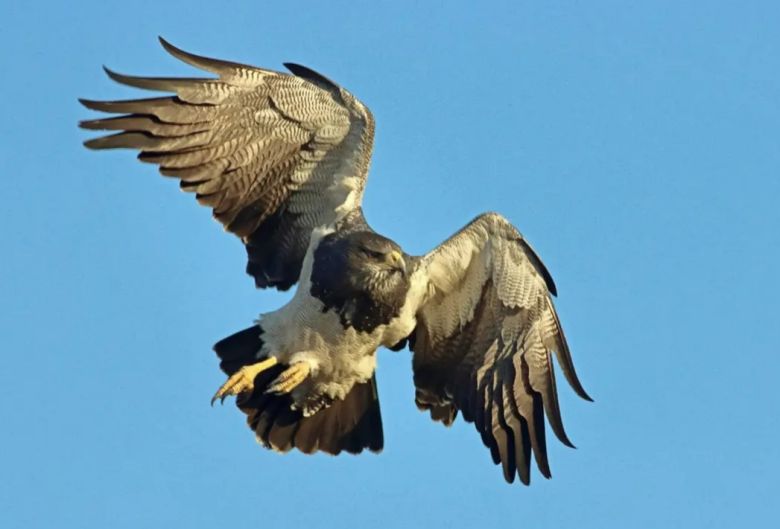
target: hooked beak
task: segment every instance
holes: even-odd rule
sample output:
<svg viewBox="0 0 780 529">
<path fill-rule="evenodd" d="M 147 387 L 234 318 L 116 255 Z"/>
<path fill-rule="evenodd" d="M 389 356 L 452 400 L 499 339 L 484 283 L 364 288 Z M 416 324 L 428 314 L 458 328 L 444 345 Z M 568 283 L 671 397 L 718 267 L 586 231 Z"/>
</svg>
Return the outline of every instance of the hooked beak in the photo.
<svg viewBox="0 0 780 529">
<path fill-rule="evenodd" d="M 407 266 L 400 251 L 394 250 L 388 254 L 387 260 L 391 265 L 395 269 L 401 272 L 404 277 L 408 276 L 407 275 Z"/>
</svg>

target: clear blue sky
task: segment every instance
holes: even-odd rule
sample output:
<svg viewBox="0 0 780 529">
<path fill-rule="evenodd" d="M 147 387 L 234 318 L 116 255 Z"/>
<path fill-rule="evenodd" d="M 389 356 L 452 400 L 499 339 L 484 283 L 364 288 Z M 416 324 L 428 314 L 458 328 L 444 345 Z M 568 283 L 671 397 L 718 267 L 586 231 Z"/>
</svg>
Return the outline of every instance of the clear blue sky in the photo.
<svg viewBox="0 0 780 529">
<path fill-rule="evenodd" d="M 515 527 L 644 528 L 765 526 L 777 518 L 780 354 L 777 262 L 780 255 L 780 8 L 776 2 L 613 1 L 582 2 L 452 2 L 242 2 L 229 8 L 214 2 L 4 2 L 0 15 L 3 207 L 0 211 L 0 329 L 5 357 L 0 375 L 0 526 L 38 528 L 241 527 Z M 538 250 L 559 285 L 558 305 L 580 375 L 596 404 L 580 401 L 562 382 L 559 387 L 565 423 L 577 451 L 551 442 L 552 481 L 533 474 L 531 488 L 506 485 L 471 425 L 460 422 L 448 431 L 415 410 L 409 352 L 380 352 L 379 383 L 387 446 L 381 456 L 282 456 L 260 449 L 234 406 L 211 409 L 207 401 L 222 380 L 211 343 L 283 303 L 284 295 L 255 290 L 244 272 L 244 251 L 191 198 L 128 152 L 94 153 L 82 148 L 77 121 L 91 116 L 75 99 L 149 96 L 107 81 L 100 68 L 103 63 L 126 73 L 172 75 L 193 73 L 158 47 L 157 34 L 192 52 L 277 68 L 284 60 L 307 64 L 347 87 L 373 109 L 378 125 L 374 160 L 364 205 L 371 224 L 413 253 L 423 253 L 484 210 L 498 210 L 516 224 Z"/>
</svg>

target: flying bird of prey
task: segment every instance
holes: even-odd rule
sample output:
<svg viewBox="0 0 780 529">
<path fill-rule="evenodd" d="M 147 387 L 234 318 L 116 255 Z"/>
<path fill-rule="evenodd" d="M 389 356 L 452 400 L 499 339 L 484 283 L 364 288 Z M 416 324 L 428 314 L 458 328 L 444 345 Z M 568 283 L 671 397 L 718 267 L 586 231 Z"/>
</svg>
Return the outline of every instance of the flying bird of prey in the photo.
<svg viewBox="0 0 780 529">
<path fill-rule="evenodd" d="M 369 109 L 346 90 L 315 71 L 296 64 L 284 64 L 291 74 L 189 54 L 160 39 L 164 48 L 176 58 L 217 76 L 200 78 L 159 78 L 128 76 L 105 70 L 114 81 L 134 87 L 174 94 L 160 97 L 117 101 L 80 100 L 89 109 L 119 115 L 80 122 L 82 128 L 119 132 L 84 142 L 91 149 L 129 148 L 141 151 L 138 159 L 158 165 L 161 174 L 179 179 L 181 188 L 212 209 L 214 217 L 245 244 L 248 260 L 246 269 L 258 288 L 288 289 L 298 284 L 293 298 L 279 310 L 259 316 L 255 324 L 218 342 L 214 348 L 227 379 L 211 400 L 233 396 L 262 446 L 283 452 L 296 448 L 304 453 L 380 451 L 384 445 L 375 374 L 377 349 L 382 346 L 398 351 L 407 345 L 411 351 L 417 407 L 447 426 L 460 414 L 466 422 L 473 422 L 507 481 L 529 482 L 532 453 L 541 474 L 550 477 L 545 438 L 545 416 L 558 440 L 571 447 L 561 421 L 552 360 L 553 353 L 569 384 L 580 397 L 591 400 L 579 382 L 551 296 L 556 295 L 555 285 L 543 263 L 522 235 L 503 217 L 495 213 L 482 214 L 426 255 L 408 256 L 397 243 L 370 229 L 361 207 L 373 145 L 375 122 Z"/>
</svg>

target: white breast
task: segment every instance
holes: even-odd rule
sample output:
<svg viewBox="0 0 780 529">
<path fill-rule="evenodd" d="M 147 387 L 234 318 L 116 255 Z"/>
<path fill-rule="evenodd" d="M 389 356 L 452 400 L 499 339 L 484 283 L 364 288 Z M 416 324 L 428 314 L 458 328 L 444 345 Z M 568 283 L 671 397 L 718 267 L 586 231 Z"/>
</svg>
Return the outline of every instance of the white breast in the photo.
<svg viewBox="0 0 780 529">
<path fill-rule="evenodd" d="M 371 333 L 359 333 L 352 328 L 344 328 L 334 311 L 323 312 L 323 303 L 311 295 L 311 272 L 314 250 L 325 235 L 332 233 L 332 229 L 318 228 L 313 233 L 301 270 L 301 278 L 294 296 L 286 305 L 276 311 L 261 315 L 256 322 L 263 328 L 263 348 L 259 356 L 272 355 L 282 363 L 307 362 L 312 371 L 309 379 L 293 391 L 293 397 L 299 404 L 310 394 L 325 394 L 336 399 L 343 399 L 354 384 L 367 381 L 373 375 L 376 364 L 376 350 L 381 342 L 381 330 L 377 329 Z"/>
<path fill-rule="evenodd" d="M 332 310 L 323 313 L 323 303 L 310 294 L 313 252 L 322 237 L 334 231 L 325 228 L 315 230 L 302 265 L 301 280 L 294 296 L 289 303 L 278 310 L 261 316 L 257 322 L 264 330 L 261 356 L 270 355 L 287 364 L 300 361 L 307 362 L 312 370 L 309 380 L 293 391 L 293 397 L 299 404 L 312 394 L 325 394 L 336 399 L 343 399 L 356 383 L 366 382 L 373 374 L 376 366 L 376 351 L 381 345 L 393 346 L 407 336 L 414 328 L 416 322 L 414 316 L 423 288 L 419 277 L 412 276 L 411 288 L 408 298 L 398 317 L 385 326 L 380 326 L 370 333 L 361 333 L 350 327 L 345 328 L 341 323 L 338 314 Z"/>
</svg>

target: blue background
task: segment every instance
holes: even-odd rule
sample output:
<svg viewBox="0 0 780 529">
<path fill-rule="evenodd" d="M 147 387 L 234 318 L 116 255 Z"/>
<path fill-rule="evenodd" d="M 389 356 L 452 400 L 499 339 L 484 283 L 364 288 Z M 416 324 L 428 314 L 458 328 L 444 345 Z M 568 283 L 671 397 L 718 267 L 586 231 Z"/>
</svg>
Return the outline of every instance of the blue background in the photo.
<svg viewBox="0 0 780 529">
<path fill-rule="evenodd" d="M 0 214 L 0 332 L 4 347 L 0 383 L 0 526 L 5 527 L 376 527 L 707 527 L 766 526 L 777 514 L 778 471 L 778 285 L 780 168 L 780 8 L 776 2 L 614 1 L 587 2 L 362 2 L 121 2 L 4 2 L 1 9 L 0 164 L 3 186 Z M 100 64 L 133 74 L 190 75 L 194 71 L 166 55 L 156 41 L 158 33 L 191 52 L 276 68 L 285 60 L 307 64 L 346 86 L 373 110 L 378 124 L 374 161 L 364 203 L 370 223 L 414 253 L 425 253 L 483 210 L 501 211 L 534 243 L 559 285 L 558 306 L 581 378 L 596 402 L 586 404 L 560 383 L 564 421 L 578 451 L 551 442 L 552 481 L 534 472 L 531 488 L 506 485 L 470 424 L 445 429 L 414 409 L 409 352 L 380 352 L 379 382 L 387 446 L 381 456 L 282 456 L 260 449 L 234 406 L 211 409 L 207 401 L 223 379 L 210 348 L 213 342 L 284 302 L 287 296 L 254 290 L 244 272 L 244 251 L 191 198 L 128 152 L 92 153 L 80 145 L 91 134 L 76 129 L 76 121 L 96 115 L 78 106 L 76 97 L 116 99 L 149 95 L 107 81 Z"/>
</svg>

